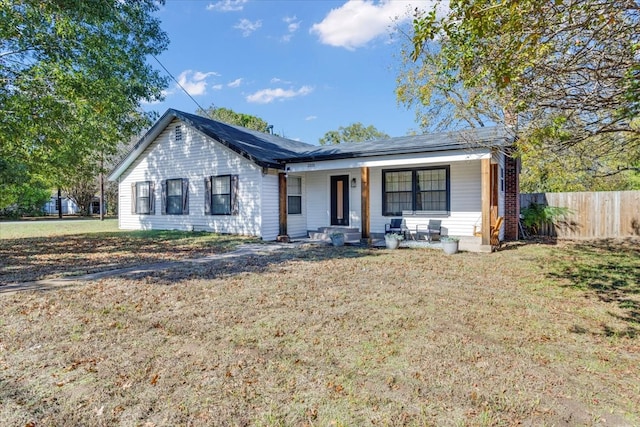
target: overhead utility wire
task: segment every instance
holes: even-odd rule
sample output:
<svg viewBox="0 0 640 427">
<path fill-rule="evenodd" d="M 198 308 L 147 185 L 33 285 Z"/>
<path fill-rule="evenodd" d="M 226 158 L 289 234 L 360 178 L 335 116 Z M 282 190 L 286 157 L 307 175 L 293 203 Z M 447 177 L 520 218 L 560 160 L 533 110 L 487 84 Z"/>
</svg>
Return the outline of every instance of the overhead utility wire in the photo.
<svg viewBox="0 0 640 427">
<path fill-rule="evenodd" d="M 159 64 L 170 77 L 174 80 L 178 87 L 180 87 L 185 94 L 202 110 L 204 111 L 205 110 L 188 92 L 179 82 L 172 74 L 160 61 L 155 55 L 151 54 L 151 55 Z"/>
</svg>

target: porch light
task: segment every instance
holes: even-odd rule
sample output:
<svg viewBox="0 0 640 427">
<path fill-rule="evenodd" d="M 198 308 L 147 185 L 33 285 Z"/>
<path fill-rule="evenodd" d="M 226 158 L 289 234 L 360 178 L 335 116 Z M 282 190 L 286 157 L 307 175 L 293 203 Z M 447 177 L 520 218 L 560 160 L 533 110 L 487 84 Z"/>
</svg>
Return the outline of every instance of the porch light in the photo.
<svg viewBox="0 0 640 427">
<path fill-rule="evenodd" d="M 351 179 L 351 187 L 354 188 L 356 187 L 357 183 L 356 179 L 355 177 Z"/>
</svg>

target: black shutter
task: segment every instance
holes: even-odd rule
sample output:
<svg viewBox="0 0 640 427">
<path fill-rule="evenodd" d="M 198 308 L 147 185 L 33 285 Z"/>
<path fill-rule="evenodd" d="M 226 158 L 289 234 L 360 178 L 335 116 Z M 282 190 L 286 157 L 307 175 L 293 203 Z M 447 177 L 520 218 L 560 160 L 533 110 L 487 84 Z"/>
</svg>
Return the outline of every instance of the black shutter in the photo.
<svg viewBox="0 0 640 427">
<path fill-rule="evenodd" d="M 211 215 L 212 191 L 212 178 L 211 176 L 209 177 L 205 177 L 204 180 L 204 186 L 205 190 L 204 199 L 204 211 L 205 215 Z"/>
<path fill-rule="evenodd" d="M 167 181 L 163 180 L 161 184 L 162 188 L 161 189 L 161 213 L 162 215 L 166 215 L 167 207 Z"/>
<path fill-rule="evenodd" d="M 239 175 L 231 175 L 231 215 L 239 215 L 239 206 L 238 187 Z"/>
<path fill-rule="evenodd" d="M 132 183 L 131 186 L 131 214 L 136 214 L 137 194 L 137 187 L 136 183 Z"/>
<path fill-rule="evenodd" d="M 155 213 L 155 183 L 153 182 L 148 182 L 149 188 L 149 214 L 154 215 Z"/>
<path fill-rule="evenodd" d="M 182 180 L 182 214 L 184 215 L 188 215 L 189 213 L 189 204 L 188 191 L 189 187 L 188 183 L 189 183 L 188 179 L 184 178 Z"/>
</svg>

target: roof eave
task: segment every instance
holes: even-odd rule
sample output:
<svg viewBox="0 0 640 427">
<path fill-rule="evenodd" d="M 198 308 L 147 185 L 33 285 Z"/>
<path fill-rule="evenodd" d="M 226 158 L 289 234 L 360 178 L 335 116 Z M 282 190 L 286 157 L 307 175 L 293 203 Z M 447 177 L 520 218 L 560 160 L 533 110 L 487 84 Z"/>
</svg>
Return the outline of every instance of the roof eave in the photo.
<svg viewBox="0 0 640 427">
<path fill-rule="evenodd" d="M 280 169 L 284 169 L 284 165 L 278 162 L 272 162 L 260 159 L 241 149 L 231 143 L 216 135 L 209 134 L 202 129 L 202 127 L 185 116 L 176 111 L 176 117 L 188 124 L 202 133 L 250 161 L 261 167 Z"/>
<path fill-rule="evenodd" d="M 176 117 L 175 111 L 172 109 L 168 109 L 163 115 L 145 134 L 134 146 L 134 147 L 126 157 L 118 164 L 107 178 L 110 181 L 116 181 L 151 143 Z"/>
<path fill-rule="evenodd" d="M 301 163 L 319 161 L 326 161 L 342 159 L 373 157 L 379 157 L 391 155 L 428 153 L 432 153 L 452 151 L 463 151 L 470 147 L 462 146 L 442 146 L 440 147 L 430 147 L 430 149 L 418 148 L 399 151 L 392 148 L 381 150 L 365 152 L 356 152 L 334 153 L 305 156 L 301 156 L 284 159 L 277 159 L 283 162 L 290 163 Z M 492 147 L 503 145 L 499 143 L 495 143 L 492 145 L 481 145 L 477 147 L 473 147 L 474 149 L 483 148 L 491 149 Z"/>
</svg>

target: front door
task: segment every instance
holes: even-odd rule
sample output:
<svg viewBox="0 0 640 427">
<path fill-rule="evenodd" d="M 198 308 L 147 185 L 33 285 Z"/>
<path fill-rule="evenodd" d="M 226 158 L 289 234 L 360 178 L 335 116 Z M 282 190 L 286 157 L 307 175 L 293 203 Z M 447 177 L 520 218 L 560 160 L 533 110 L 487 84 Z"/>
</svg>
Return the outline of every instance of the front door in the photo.
<svg viewBox="0 0 640 427">
<path fill-rule="evenodd" d="M 348 186 L 349 180 L 349 175 L 341 175 L 339 176 L 331 176 L 331 225 L 345 226 L 349 226 L 349 190 Z"/>
</svg>

